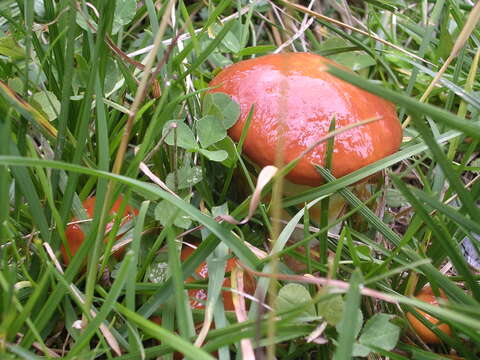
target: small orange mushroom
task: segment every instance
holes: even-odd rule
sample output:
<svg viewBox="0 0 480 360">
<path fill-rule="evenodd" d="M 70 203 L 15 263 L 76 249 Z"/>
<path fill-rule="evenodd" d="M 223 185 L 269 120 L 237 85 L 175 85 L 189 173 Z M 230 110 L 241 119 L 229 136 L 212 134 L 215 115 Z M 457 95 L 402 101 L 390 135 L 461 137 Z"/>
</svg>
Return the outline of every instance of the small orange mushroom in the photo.
<svg viewBox="0 0 480 360">
<path fill-rule="evenodd" d="M 190 289 L 188 292 L 192 309 L 204 309 L 204 304 L 207 300 L 208 295 L 206 289 Z M 234 311 L 234 306 L 231 291 L 223 291 L 222 293 L 225 311 Z M 251 294 L 254 292 L 255 286 L 255 281 L 249 274 L 245 274 L 244 283 L 244 292 Z M 202 262 L 195 271 L 195 274 L 202 279 L 208 279 L 208 267 L 206 262 Z M 181 254 L 181 260 L 184 261 L 193 253 L 194 249 L 189 246 L 183 246 Z M 231 272 L 236 265 L 235 262 L 236 262 L 235 258 L 230 258 L 227 262 L 225 272 Z M 224 287 L 231 287 L 231 282 L 230 278 L 225 278 L 223 284 Z M 193 277 L 186 278 L 186 283 L 196 281 Z"/>
<path fill-rule="evenodd" d="M 416 317 L 412 313 L 407 313 L 406 316 L 412 327 L 418 335 L 425 343 L 430 344 L 436 344 L 441 343 L 441 339 L 433 332 L 428 328 Z M 438 319 L 430 315 L 419 309 L 415 309 L 418 313 L 422 315 L 425 319 L 434 325 L 442 332 L 447 335 L 451 336 L 451 329 L 449 325 L 444 323 L 440 323 Z M 434 294 L 431 287 L 424 287 L 416 296 L 416 298 L 427 303 L 438 306 L 439 305 L 438 298 Z M 440 291 L 441 298 L 447 300 L 447 299 L 443 291 Z"/>
<path fill-rule="evenodd" d="M 65 231 L 65 233 L 69 246 L 72 257 L 74 256 L 82 244 L 85 238 L 85 235 L 79 224 L 74 223 L 68 225 Z M 96 198 L 97 197 L 93 196 L 88 198 L 83 202 L 83 206 L 85 209 L 88 216 L 92 218 L 95 206 Z M 128 205 L 125 208 L 123 215 L 122 225 L 133 219 L 138 213 L 138 210 Z M 116 215 L 120 209 L 123 199 L 121 196 L 117 198 L 110 211 L 110 215 Z M 69 264 L 70 260 L 71 260 L 65 248 L 62 243 L 60 250 L 65 264 Z M 112 229 L 114 222 L 107 223 L 105 233 L 107 233 Z M 115 257 L 122 257 L 124 248 L 122 248 L 115 253 Z M 119 234 L 117 238 L 118 240 L 124 234 Z M 75 217 L 72 222 L 76 221 Z"/>
</svg>

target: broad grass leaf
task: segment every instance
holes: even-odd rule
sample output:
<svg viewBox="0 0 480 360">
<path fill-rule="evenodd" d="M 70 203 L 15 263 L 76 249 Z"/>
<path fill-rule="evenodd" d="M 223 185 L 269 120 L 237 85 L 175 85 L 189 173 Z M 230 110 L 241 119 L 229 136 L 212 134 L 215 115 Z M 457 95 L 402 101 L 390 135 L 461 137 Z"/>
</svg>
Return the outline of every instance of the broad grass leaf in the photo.
<svg viewBox="0 0 480 360">
<path fill-rule="evenodd" d="M 236 27 L 237 24 L 233 24 L 232 29 L 226 33 L 220 43 L 220 47 L 221 51 L 234 53 L 238 53 L 241 49 L 241 45 L 240 41 L 235 33 Z M 215 24 L 209 28 L 209 36 L 214 39 L 220 32 L 223 28 L 219 24 Z"/>
<path fill-rule="evenodd" d="M 373 0 L 367 0 L 365 1 L 379 8 L 394 12 L 399 10 L 405 8 L 406 5 L 403 4 L 403 2 L 397 1 L 393 1 Z"/>
<path fill-rule="evenodd" d="M 135 0 L 117 0 L 116 5 L 114 17 L 113 24 L 112 34 L 116 34 L 122 27 L 130 23 L 134 17 L 136 13 L 136 9 L 137 1 Z"/>
<path fill-rule="evenodd" d="M 17 60 L 24 59 L 26 56 L 24 49 L 18 45 L 12 37 L 4 37 L 0 38 L 0 55 L 3 55 L 9 57 L 13 60 Z"/>
<path fill-rule="evenodd" d="M 369 55 L 363 52 L 359 51 L 351 51 L 350 48 L 351 45 L 345 40 L 339 37 L 332 37 L 324 42 L 321 47 L 321 51 L 332 50 L 337 50 L 337 48 L 339 53 L 328 56 L 330 58 L 340 64 L 352 69 L 352 70 L 357 71 L 362 69 L 368 67 L 375 65 L 375 60 Z"/>
<path fill-rule="evenodd" d="M 222 41 L 222 45 L 233 53 L 237 53 L 241 50 L 241 46 L 240 42 L 235 34 L 231 31 L 226 34 L 226 35 Z"/>
<path fill-rule="evenodd" d="M 219 122 L 215 116 L 211 115 L 206 115 L 206 116 L 197 121 L 197 133 L 202 147 L 206 148 L 225 138 L 227 136 L 226 131 L 222 126 L 219 126 Z"/>
<path fill-rule="evenodd" d="M 454 40 L 448 29 L 448 22 L 444 22 L 442 25 L 439 37 L 439 45 L 437 51 L 437 55 L 443 59 L 447 59 L 452 49 L 454 44 Z"/>
<path fill-rule="evenodd" d="M 230 168 L 234 167 L 237 163 L 238 159 L 237 157 L 237 153 L 235 144 L 231 138 L 227 136 L 223 139 L 215 144 L 212 148 L 220 150 L 226 151 L 228 155 L 226 159 L 222 161 L 223 165 Z"/>
<path fill-rule="evenodd" d="M 363 277 L 359 270 L 354 270 L 350 279 L 350 285 L 346 295 L 345 296 L 345 304 L 344 313 L 340 322 L 336 327 L 338 334 L 338 340 L 333 359 L 338 360 L 346 360 L 352 358 L 353 347 L 356 338 L 362 326 L 363 320 L 363 315 L 360 308 L 361 299 L 360 286 Z"/>
<path fill-rule="evenodd" d="M 360 345 L 367 347 L 370 345 L 389 351 L 395 347 L 399 339 L 400 333 L 400 328 L 389 321 L 394 317 L 388 314 L 378 313 L 368 320 L 365 325 L 361 335 L 358 341 Z M 354 349 L 354 356 L 366 356 L 369 354 L 363 355 L 355 353 L 355 346 Z"/>
<path fill-rule="evenodd" d="M 355 323 L 356 326 L 355 329 L 352 329 L 355 338 L 357 337 L 361 330 L 363 323 L 363 315 L 362 311 L 358 308 L 357 315 L 357 320 Z M 343 329 L 346 318 L 343 315 L 342 318 L 338 324 L 337 324 L 336 328 L 339 333 L 340 333 L 345 329 Z"/>
<path fill-rule="evenodd" d="M 227 130 L 235 124 L 237 120 L 240 115 L 240 108 L 239 104 L 232 100 L 230 96 L 226 94 L 222 93 L 206 93 L 203 103 L 203 115 L 211 115 L 215 117 L 219 122 L 217 126 L 223 126 L 224 129 Z"/>
<path fill-rule="evenodd" d="M 164 126 L 162 131 L 162 135 L 165 136 L 165 141 L 168 145 L 175 146 L 175 135 L 176 137 L 176 145 L 183 148 L 187 150 L 198 150 L 198 146 L 196 142 L 195 137 L 192 131 L 184 122 L 176 120 L 172 120 L 167 122 Z M 171 128 L 174 123 L 176 124 L 176 128 Z"/>
<path fill-rule="evenodd" d="M 116 62 L 110 59 L 107 62 L 107 67 L 105 77 L 104 89 L 105 93 L 109 93 L 114 90 L 118 82 L 122 79 L 121 75 L 122 75 Z"/>
<path fill-rule="evenodd" d="M 169 173 L 166 178 L 165 182 L 168 187 L 169 188 L 175 191 L 189 188 L 200 182 L 203 178 L 202 168 L 198 166 L 191 167 L 189 166 L 184 166 L 179 169 L 175 172 Z M 174 181 L 178 181 L 177 185 Z"/>
<path fill-rule="evenodd" d="M 238 54 L 240 56 L 246 56 L 269 53 L 273 51 L 277 48 L 276 47 L 272 45 L 258 45 L 260 46 L 255 46 L 247 47 L 241 50 Z"/>
<path fill-rule="evenodd" d="M 174 207 L 172 207 L 170 203 L 162 199 L 158 204 L 155 209 L 154 213 L 155 215 L 155 219 L 159 221 L 163 226 L 171 226 L 172 223 L 179 228 L 186 229 L 190 227 L 192 220 L 186 213 Z"/>
<path fill-rule="evenodd" d="M 317 309 L 318 315 L 323 317 L 328 324 L 334 326 L 338 325 L 342 318 L 344 309 L 344 302 L 342 296 L 338 294 L 324 301 L 320 301 L 317 305 Z"/>
<path fill-rule="evenodd" d="M 13 91 L 17 93 L 22 93 L 24 92 L 24 88 L 25 86 L 22 80 L 18 77 L 13 77 L 15 78 L 9 78 L 8 81 L 8 87 Z"/>
<path fill-rule="evenodd" d="M 371 352 L 370 348 L 357 342 L 356 341 L 353 345 L 353 347 L 352 356 L 361 357 L 367 357 L 370 353 Z"/>
<path fill-rule="evenodd" d="M 400 207 L 405 205 L 409 203 L 407 201 L 405 198 L 401 193 L 399 190 L 395 189 L 391 188 L 393 189 L 387 189 L 386 192 L 386 202 L 389 206 L 394 207 Z"/>
<path fill-rule="evenodd" d="M 218 206 L 213 206 L 211 209 L 212 216 L 215 218 L 216 217 L 221 215 L 228 214 L 229 212 L 228 206 L 228 202 L 226 202 Z"/>
<path fill-rule="evenodd" d="M 76 22 L 79 27 L 88 32 L 96 33 L 96 30 L 98 26 L 96 22 L 93 19 L 88 12 L 84 12 L 84 9 L 82 5 L 81 10 L 77 12 L 76 17 Z M 91 29 L 88 24 L 89 23 L 95 30 Z M 88 23 L 87 22 L 86 18 L 88 19 Z"/>
<path fill-rule="evenodd" d="M 76 70 L 73 75 L 76 83 L 75 85 L 81 87 L 86 87 L 88 82 L 89 72 L 89 65 L 87 61 L 84 57 L 79 54 L 75 54 L 75 58 L 76 66 L 77 64 Z M 76 15 L 79 16 L 81 15 Z"/>
<path fill-rule="evenodd" d="M 55 120 L 60 112 L 60 103 L 56 96 L 53 92 L 47 91 L 36 92 L 32 97 L 32 99 L 34 102 L 33 106 L 38 105 L 37 110 L 39 110 L 45 114 L 49 121 Z"/>
<path fill-rule="evenodd" d="M 203 149 L 200 149 L 199 152 L 210 160 L 212 161 L 221 162 L 227 159 L 228 155 L 226 151 L 222 150 L 211 151 Z"/>
<path fill-rule="evenodd" d="M 316 313 L 314 305 L 312 304 L 305 306 L 305 303 L 311 300 L 311 296 L 307 289 L 302 285 L 294 283 L 290 283 L 281 288 L 278 294 L 277 301 L 277 308 L 279 312 L 282 312 L 298 308 L 299 306 L 303 306 L 304 310 L 297 316 L 302 318 L 315 317 Z"/>
<path fill-rule="evenodd" d="M 214 65 L 221 68 L 232 64 L 232 61 L 228 58 L 223 55 L 219 52 L 217 51 L 215 51 L 211 53 L 208 58 Z"/>
</svg>

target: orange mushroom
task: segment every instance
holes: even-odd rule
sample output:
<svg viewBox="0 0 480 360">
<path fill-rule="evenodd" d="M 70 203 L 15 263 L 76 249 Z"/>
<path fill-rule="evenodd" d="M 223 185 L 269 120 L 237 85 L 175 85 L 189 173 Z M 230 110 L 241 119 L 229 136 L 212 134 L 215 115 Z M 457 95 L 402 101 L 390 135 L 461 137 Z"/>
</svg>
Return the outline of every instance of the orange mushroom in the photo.
<svg viewBox="0 0 480 360">
<path fill-rule="evenodd" d="M 333 175 L 338 178 L 372 163 L 397 151 L 402 141 L 402 129 L 397 117 L 394 104 L 358 88 L 333 76 L 326 71 L 328 65 L 337 65 L 332 61 L 312 53 L 285 53 L 265 56 L 239 62 L 224 69 L 210 82 L 211 92 L 222 92 L 229 95 L 240 104 L 241 114 L 236 124 L 229 130 L 229 134 L 235 141 L 239 140 L 250 109 L 254 104 L 254 112 L 243 147 L 243 152 L 253 161 L 261 167 L 274 164 L 278 149 L 277 144 L 283 136 L 284 143 L 284 163 L 290 162 L 328 133 L 331 120 L 335 118 L 337 129 L 371 118 L 380 117 L 380 120 L 351 129 L 335 137 L 332 168 Z M 287 179 L 296 184 L 318 186 L 324 181 L 311 163 L 324 165 L 326 143 L 321 143 L 303 157 L 293 170 L 287 175 Z"/>
<path fill-rule="evenodd" d="M 84 241 L 85 235 L 83 231 L 78 223 L 68 224 L 65 233 L 69 246 L 72 257 L 74 256 Z M 87 215 L 92 218 L 95 206 L 96 198 L 97 197 L 93 196 L 86 199 L 83 203 L 83 207 L 85 208 Z M 122 225 L 133 219 L 134 216 L 138 214 L 138 210 L 128 205 L 125 208 L 123 215 Z M 110 215 L 116 215 L 120 209 L 123 199 L 121 196 L 117 198 L 110 211 Z M 60 250 L 65 264 L 69 264 L 70 260 L 71 260 L 65 248 L 62 243 Z M 107 233 L 112 229 L 114 222 L 112 221 L 107 223 L 105 233 Z M 123 248 L 118 250 L 115 254 L 116 258 L 123 255 Z M 119 234 L 117 238 L 118 239 L 125 234 Z M 73 217 L 72 222 L 77 221 Z"/>
<path fill-rule="evenodd" d="M 193 309 L 204 309 L 204 305 L 207 300 L 207 289 L 190 289 L 188 292 L 190 299 L 190 304 Z M 232 293 L 229 291 L 223 291 L 222 293 L 225 311 L 234 311 L 234 306 L 232 298 Z M 244 290 L 246 293 L 253 294 L 255 287 L 255 283 L 253 279 L 249 274 L 245 274 L 244 283 Z M 201 279 L 208 279 L 208 267 L 206 262 L 202 262 L 195 271 L 196 276 Z M 184 261 L 193 253 L 194 249 L 189 246 L 183 246 L 181 254 L 181 260 Z M 235 258 L 230 258 L 227 262 L 225 272 L 231 272 L 235 266 Z M 231 282 L 230 278 L 225 278 L 223 285 L 225 287 L 231 287 Z M 192 282 L 196 280 L 192 277 L 188 277 L 185 282 Z"/>
<path fill-rule="evenodd" d="M 406 316 L 412 327 L 418 335 L 425 343 L 430 344 L 436 344 L 441 343 L 441 339 L 433 332 L 428 328 L 416 317 L 412 313 L 407 313 Z M 451 335 L 451 329 L 448 324 L 442 323 L 436 318 L 430 315 L 419 309 L 415 309 L 418 313 L 422 315 L 425 319 L 434 325 L 442 332 L 447 335 Z M 436 298 L 434 294 L 431 287 L 424 287 L 416 296 L 416 298 L 429 304 L 438 306 L 439 304 L 437 297 Z M 443 291 L 440 291 L 441 298 L 447 300 L 447 299 Z"/>
</svg>

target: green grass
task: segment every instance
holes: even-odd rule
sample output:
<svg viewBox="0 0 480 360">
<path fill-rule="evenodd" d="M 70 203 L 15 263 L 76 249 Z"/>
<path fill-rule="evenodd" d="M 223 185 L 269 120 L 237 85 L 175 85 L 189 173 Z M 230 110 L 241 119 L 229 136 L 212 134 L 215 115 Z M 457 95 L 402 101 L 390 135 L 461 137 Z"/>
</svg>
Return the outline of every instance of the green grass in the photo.
<svg viewBox="0 0 480 360">
<path fill-rule="evenodd" d="M 177 351 L 192 359 L 242 359 L 242 350 L 287 359 L 347 359 L 367 356 L 371 359 L 446 359 L 447 354 L 476 360 L 480 353 L 480 291 L 478 271 L 467 264 L 459 245 L 465 237 L 480 233 L 480 148 L 479 5 L 466 0 L 418 1 L 387 0 L 343 1 L 314 1 L 310 10 L 285 1 L 206 0 L 202 1 L 156 1 L 150 0 L 36 1 L 4 0 L 0 2 L 0 286 L 0 359 L 43 359 L 57 356 L 79 359 L 172 359 Z M 336 180 L 327 164 L 318 170 L 326 180 L 323 185 L 291 196 L 273 195 L 286 169 L 261 190 L 263 197 L 249 221 L 239 225 L 215 219 L 227 213 L 239 221 L 247 217 L 258 171 L 242 154 L 243 138 L 237 145 L 228 137 L 210 144 L 202 132 L 206 116 L 220 116 L 224 124 L 236 120 L 238 112 L 229 100 L 205 96 L 210 81 L 221 68 L 245 59 L 270 53 L 295 37 L 283 51 L 308 51 L 321 54 L 356 70 L 356 74 L 336 68 L 328 69 L 333 75 L 397 104 L 399 119 L 407 125 L 399 152 Z M 244 315 L 248 320 L 239 323 L 235 312 L 225 310 L 219 290 L 231 291 L 223 282 L 226 260 L 234 255 L 247 268 L 271 275 L 256 278 L 256 293 Z M 425 345 L 411 328 L 404 312 L 420 309 L 451 325 L 453 336 L 442 336 L 442 344 Z M 59 249 L 67 244 L 66 228 L 71 221 L 78 221 L 86 239 L 67 267 Z M 205 305 L 214 323 L 200 342 L 197 338 L 207 310 L 189 307 L 191 290 L 210 288 Z M 304 210 L 315 203 L 332 204 L 334 193 L 348 204 L 341 216 L 332 223 L 325 208 L 318 220 Z M 420 302 L 412 296 L 427 283 L 444 291 L 449 301 L 437 307 Z M 337 286 L 321 289 L 297 275 L 307 273 L 340 281 Z M 380 172 L 380 180 L 369 184 L 367 196 L 357 191 L 358 182 Z M 270 216 L 283 208 L 292 215 L 282 228 Z M 208 281 L 194 274 L 195 269 L 204 261 L 211 263 Z M 181 259 L 182 241 L 199 246 L 187 260 Z M 305 281 L 305 293 L 288 293 L 287 283 Z M 81 202 L 93 195 L 97 198 L 91 219 Z M 124 257 L 111 256 L 117 242 L 127 243 Z M 125 221 L 120 214 L 128 206 L 138 209 L 137 215 Z M 314 241 L 320 241 L 322 252 L 316 257 L 316 248 L 301 250 Z M 138 167 L 142 162 L 162 182 L 158 182 Z M 112 215 L 110 208 L 121 194 L 120 211 Z M 311 16 L 313 23 L 302 33 L 296 33 Z M 297 272 L 286 265 L 293 257 L 297 263 Z M 102 230 L 108 224 L 114 228 L 106 238 Z M 161 324 L 150 321 L 152 316 L 161 317 Z"/>
</svg>

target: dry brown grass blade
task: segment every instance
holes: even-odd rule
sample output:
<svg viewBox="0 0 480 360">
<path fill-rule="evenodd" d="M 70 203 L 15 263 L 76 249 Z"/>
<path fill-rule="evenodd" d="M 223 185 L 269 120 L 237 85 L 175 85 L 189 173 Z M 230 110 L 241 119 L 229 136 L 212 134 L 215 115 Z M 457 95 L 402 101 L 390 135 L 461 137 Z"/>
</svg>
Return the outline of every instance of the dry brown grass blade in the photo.
<svg viewBox="0 0 480 360">
<path fill-rule="evenodd" d="M 324 344 L 328 342 L 328 340 L 323 337 L 322 336 L 322 335 L 328 324 L 325 320 L 311 333 L 306 337 L 306 339 L 307 343 L 314 342 L 317 344 Z"/>
<path fill-rule="evenodd" d="M 283 43 L 280 32 L 279 31 L 276 26 L 272 25 L 271 28 L 272 35 L 275 43 L 278 47 L 279 46 Z M 267 13 L 267 17 L 269 21 L 273 24 L 275 24 L 275 20 L 273 14 L 271 10 L 270 9 Z"/>
<path fill-rule="evenodd" d="M 277 167 L 269 165 L 262 169 L 258 177 L 257 184 L 256 186 L 250 202 L 248 214 L 243 220 L 239 221 L 229 215 L 221 215 L 217 217 L 233 225 L 239 225 L 247 223 L 253 216 L 260 202 L 261 198 L 261 193 L 264 188 L 270 181 L 275 175 L 278 171 Z"/>
<path fill-rule="evenodd" d="M 260 202 L 261 197 L 261 193 L 263 189 L 274 176 L 278 170 L 275 166 L 270 165 L 263 168 L 260 173 L 258 177 L 257 184 L 253 194 L 250 202 L 248 215 L 244 219 L 240 221 L 237 220 L 233 217 L 227 214 L 217 216 L 214 220 L 218 222 L 224 221 L 233 225 L 241 225 L 247 223 L 253 216 Z M 176 238 L 181 238 L 195 231 L 202 229 L 203 227 L 201 224 L 180 234 Z"/>
<path fill-rule="evenodd" d="M 57 135 L 57 129 L 38 111 L 7 85 L 7 84 L 0 80 L 0 97 L 2 93 L 6 101 L 28 113 L 39 126 L 45 129 L 51 136 L 56 137 Z"/>
<path fill-rule="evenodd" d="M 477 2 L 471 11 L 466 22 L 453 46 L 451 53 L 435 76 L 432 80 L 428 87 L 420 99 L 421 102 L 425 102 L 436 85 L 445 72 L 448 67 L 453 60 L 458 54 L 465 44 L 473 31 L 480 20 L 480 2 Z M 402 125 L 403 128 L 406 128 L 411 121 L 411 116 L 409 116 Z"/>
<path fill-rule="evenodd" d="M 32 345 L 34 348 L 40 351 L 45 352 L 45 355 L 52 358 L 60 358 L 60 355 L 58 354 L 54 351 L 48 348 L 46 348 L 42 347 L 40 343 L 36 342 L 35 341 Z"/>
<path fill-rule="evenodd" d="M 314 17 L 342 27 L 369 37 L 401 52 L 420 61 L 431 64 L 431 63 L 424 59 L 406 50 L 401 47 L 387 41 L 381 38 L 376 35 L 366 31 L 359 29 L 335 19 L 329 17 L 309 9 L 301 5 L 295 4 L 285 0 L 279 0 L 279 2 L 284 4 L 289 7 L 290 7 Z"/>
<path fill-rule="evenodd" d="M 168 17 L 164 16 L 161 21 L 159 29 L 155 37 L 153 47 L 149 54 L 148 54 L 143 74 L 140 81 L 134 100 L 131 107 L 130 112 L 121 141 L 112 171 L 115 174 L 119 174 L 120 172 L 127 147 L 134 120 L 136 115 L 145 95 L 147 86 L 150 78 L 150 74 L 165 32 L 168 24 Z M 165 13 L 169 13 L 171 9 L 175 4 L 176 0 L 171 0 Z"/>
<path fill-rule="evenodd" d="M 151 180 L 158 185 L 165 191 L 169 193 L 173 196 L 179 199 L 181 198 L 174 192 L 170 189 L 169 189 L 167 185 L 151 171 L 145 163 L 141 162 L 139 166 L 141 171 Z"/>
<path fill-rule="evenodd" d="M 252 196 L 252 199 L 250 203 L 248 215 L 245 219 L 241 221 L 241 224 L 246 223 L 254 214 L 259 204 L 261 198 L 261 194 L 264 187 L 268 184 L 278 171 L 277 167 L 270 165 L 263 168 L 259 174 L 256 187 Z"/>
<path fill-rule="evenodd" d="M 138 69 L 140 70 L 144 70 L 146 68 L 143 64 L 132 59 L 125 53 L 119 48 L 114 43 L 109 36 L 106 36 L 105 40 L 110 49 L 122 59 L 126 62 L 134 66 Z"/>
<path fill-rule="evenodd" d="M 206 310 L 205 311 L 205 316 L 204 321 L 202 325 L 202 327 L 194 343 L 195 347 L 201 347 L 210 330 L 213 320 L 213 310 L 211 306 L 207 306 Z"/>
<path fill-rule="evenodd" d="M 115 353 L 119 356 L 123 355 L 122 354 L 119 344 L 107 326 L 103 322 L 100 325 L 100 330 L 108 344 Z M 42 244 L 55 267 L 59 273 L 64 274 L 63 270 L 55 255 L 53 250 L 49 243 L 43 242 Z M 80 291 L 74 284 L 70 284 L 70 288 L 72 292 L 82 304 L 85 304 L 85 297 Z M 90 310 L 90 314 L 93 318 L 97 315 L 96 311 L 92 308 Z"/>
<path fill-rule="evenodd" d="M 302 36 L 309 27 L 310 27 L 314 20 L 314 18 L 310 18 L 307 22 L 305 22 L 295 34 L 286 41 L 279 46 L 274 52 L 274 53 L 278 53 L 282 52 L 285 48 L 289 46 L 296 40 Z"/>
<path fill-rule="evenodd" d="M 327 286 L 331 288 L 336 288 L 342 292 L 347 292 L 350 286 L 348 282 L 321 277 L 313 276 L 309 274 L 305 275 L 290 275 L 274 273 L 266 273 L 255 271 L 244 264 L 240 262 L 238 262 L 246 271 L 256 276 L 272 278 L 279 280 L 298 282 L 314 284 L 322 286 Z M 368 296 L 394 304 L 398 304 L 397 300 L 387 294 L 371 289 L 362 286 L 360 290 L 362 295 Z"/>
<path fill-rule="evenodd" d="M 248 320 L 248 316 L 246 308 L 245 297 L 241 296 L 244 291 L 244 271 L 239 266 L 235 266 L 231 273 L 231 280 L 232 288 L 238 290 L 238 292 L 232 292 L 232 299 L 237 320 L 238 323 L 244 322 Z M 246 338 L 241 340 L 240 344 L 242 352 L 242 359 L 253 360 L 255 359 L 255 355 L 251 339 Z"/>
</svg>

